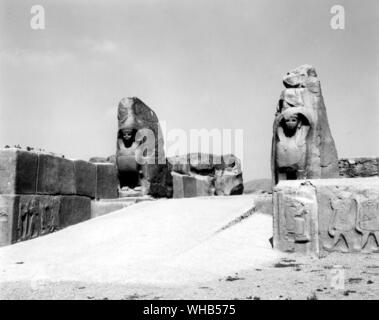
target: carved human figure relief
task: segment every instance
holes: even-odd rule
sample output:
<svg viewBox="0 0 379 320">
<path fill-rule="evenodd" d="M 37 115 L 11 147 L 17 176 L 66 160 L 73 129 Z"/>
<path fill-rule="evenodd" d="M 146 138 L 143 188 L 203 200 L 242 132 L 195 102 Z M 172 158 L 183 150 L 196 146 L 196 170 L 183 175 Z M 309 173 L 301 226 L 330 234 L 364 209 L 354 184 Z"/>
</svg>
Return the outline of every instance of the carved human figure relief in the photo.
<svg viewBox="0 0 379 320">
<path fill-rule="evenodd" d="M 348 196 L 340 196 L 342 197 L 332 200 L 331 199 L 332 216 L 330 220 L 328 231 L 329 234 L 332 238 L 332 242 L 329 246 L 325 246 L 326 249 L 331 250 L 335 249 L 339 241 L 343 241 L 345 245 L 344 251 L 354 251 L 360 250 L 359 240 L 360 236 L 356 229 L 356 224 L 358 217 L 358 207 L 357 200 L 353 199 Z"/>
<path fill-rule="evenodd" d="M 371 199 L 373 198 L 365 199 L 364 200 L 361 196 L 358 200 L 358 214 L 356 228 L 362 235 L 361 248 L 362 250 L 367 246 L 370 236 L 374 237 L 376 244 L 375 250 L 379 248 L 379 198 Z"/>
</svg>

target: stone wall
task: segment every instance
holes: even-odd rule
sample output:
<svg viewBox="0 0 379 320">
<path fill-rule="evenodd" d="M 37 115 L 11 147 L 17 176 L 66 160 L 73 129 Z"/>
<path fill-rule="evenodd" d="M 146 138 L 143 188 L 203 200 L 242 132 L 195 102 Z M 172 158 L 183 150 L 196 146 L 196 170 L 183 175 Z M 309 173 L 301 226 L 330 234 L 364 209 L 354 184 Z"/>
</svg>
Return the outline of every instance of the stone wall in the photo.
<svg viewBox="0 0 379 320">
<path fill-rule="evenodd" d="M 86 220 L 91 218 L 91 199 L 109 199 L 118 197 L 118 186 L 117 169 L 113 163 L 92 163 L 81 160 L 71 160 L 48 153 L 35 152 L 10 148 L 0 150 L 0 246 L 34 238 Z"/>
<path fill-rule="evenodd" d="M 347 158 L 339 159 L 339 173 L 340 177 L 347 178 L 366 177 L 379 176 L 379 159 L 374 157 L 363 157 L 359 158 Z"/>
<path fill-rule="evenodd" d="M 282 181 L 274 189 L 274 247 L 282 251 L 293 252 L 311 253 L 320 256 L 332 251 L 343 252 L 379 252 L 379 177 L 343 179 L 322 179 L 312 180 Z"/>
<path fill-rule="evenodd" d="M 244 187 L 240 160 L 235 155 L 227 155 L 219 156 L 211 154 L 191 153 L 185 155 L 168 158 L 173 182 L 173 198 L 227 195 L 233 195 L 242 194 Z"/>
</svg>

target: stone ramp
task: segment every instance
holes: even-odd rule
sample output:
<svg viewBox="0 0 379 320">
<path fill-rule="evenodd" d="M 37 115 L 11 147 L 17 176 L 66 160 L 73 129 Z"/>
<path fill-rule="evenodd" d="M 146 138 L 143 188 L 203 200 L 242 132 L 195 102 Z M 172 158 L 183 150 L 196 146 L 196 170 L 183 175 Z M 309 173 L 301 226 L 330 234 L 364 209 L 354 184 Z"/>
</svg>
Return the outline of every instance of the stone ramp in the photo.
<svg viewBox="0 0 379 320">
<path fill-rule="evenodd" d="M 272 263 L 282 255 L 272 249 L 268 239 L 272 236 L 272 215 L 254 212 L 254 195 L 227 197 L 214 197 L 161 200 L 140 203 L 123 209 L 67 228 L 58 232 L 7 247 L 0 248 L 0 282 L 15 281 L 34 281 L 39 278 L 45 281 L 71 281 L 137 283 L 177 284 L 188 282 L 209 280 L 263 264 Z M 246 217 L 236 223 L 241 215 Z"/>
</svg>

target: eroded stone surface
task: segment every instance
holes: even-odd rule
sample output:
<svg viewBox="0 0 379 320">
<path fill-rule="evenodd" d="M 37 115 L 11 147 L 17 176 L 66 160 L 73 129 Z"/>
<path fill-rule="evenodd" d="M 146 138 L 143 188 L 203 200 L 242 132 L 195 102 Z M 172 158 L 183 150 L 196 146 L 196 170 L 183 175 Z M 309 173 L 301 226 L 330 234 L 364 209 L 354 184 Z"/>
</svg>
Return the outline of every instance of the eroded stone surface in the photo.
<svg viewBox="0 0 379 320">
<path fill-rule="evenodd" d="M 330 130 L 320 85 L 315 69 L 309 65 L 303 65 L 286 74 L 283 79 L 286 89 L 282 91 L 277 110 L 273 127 L 272 157 L 271 161 L 272 165 L 272 172 L 273 186 L 281 180 L 312 179 L 313 178 L 333 178 L 338 177 L 338 161 L 336 148 Z"/>
<path fill-rule="evenodd" d="M 339 159 L 339 172 L 340 176 L 345 178 L 366 177 L 379 176 L 379 163 L 378 158 L 368 157 L 363 157 L 361 158 L 353 158 Z"/>
<path fill-rule="evenodd" d="M 243 193 L 243 181 L 240 160 L 233 155 L 218 156 L 210 154 L 191 153 L 183 156 L 172 157 L 168 159 L 172 171 L 173 179 L 174 198 L 203 196 L 222 195 L 235 195 Z"/>
<path fill-rule="evenodd" d="M 118 186 L 119 182 L 117 176 L 117 169 L 115 165 L 111 163 L 96 163 L 96 178 L 97 176 L 96 183 L 96 198 L 102 198 L 106 199 L 113 198 L 118 198 Z"/>
<path fill-rule="evenodd" d="M 274 190 L 274 246 L 283 251 L 315 253 L 321 255 L 331 251 L 350 252 L 379 252 L 379 178 L 358 178 L 354 179 L 318 179 L 306 181 L 281 181 Z"/>
<path fill-rule="evenodd" d="M 38 166 L 38 157 L 36 153 L 13 148 L 0 150 L 0 194 L 17 194 L 15 193 L 31 194 L 36 193 L 37 170 Z"/>
<path fill-rule="evenodd" d="M 55 231 L 60 229 L 86 220 L 91 217 L 91 201 L 89 197 L 71 196 L 26 195 L 0 195 L 0 246 L 6 245 L 20 241 L 32 239 Z"/>
<path fill-rule="evenodd" d="M 75 179 L 76 193 L 78 195 L 87 196 L 91 198 L 95 198 L 96 194 L 96 189 L 97 181 L 96 183 L 97 175 L 97 170 L 96 165 L 90 162 L 85 161 L 81 160 L 74 160 Z"/>
<path fill-rule="evenodd" d="M 163 146 L 163 138 L 158 118 L 153 110 L 151 109 L 140 100 L 135 98 L 125 98 L 121 100 L 118 106 L 118 121 L 117 148 L 115 160 L 117 165 L 120 184 L 121 188 L 125 186 L 133 188 L 138 186 L 142 186 L 143 194 L 151 195 L 155 197 L 172 197 L 172 183 L 165 156 Z"/>
<path fill-rule="evenodd" d="M 37 194 L 57 195 L 61 194 L 68 195 L 72 195 L 76 194 L 75 179 L 74 162 L 70 160 L 52 155 L 51 154 L 39 153 L 38 158 Z"/>
</svg>

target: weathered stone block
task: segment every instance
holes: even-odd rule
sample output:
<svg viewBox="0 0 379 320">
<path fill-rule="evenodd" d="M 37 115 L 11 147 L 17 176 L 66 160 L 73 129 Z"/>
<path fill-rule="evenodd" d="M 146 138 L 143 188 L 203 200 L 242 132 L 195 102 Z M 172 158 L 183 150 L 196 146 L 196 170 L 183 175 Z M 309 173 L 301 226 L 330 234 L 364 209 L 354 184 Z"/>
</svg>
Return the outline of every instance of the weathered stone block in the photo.
<svg viewBox="0 0 379 320">
<path fill-rule="evenodd" d="M 339 173 L 340 177 L 349 178 L 364 177 L 379 176 L 379 162 L 377 158 L 362 157 L 364 158 L 359 158 L 339 159 Z"/>
<path fill-rule="evenodd" d="M 15 198 L 16 207 L 14 206 L 13 218 L 14 220 L 16 233 L 12 237 L 12 243 L 14 242 L 26 240 L 30 239 L 50 233 L 60 228 L 60 198 L 56 196 L 32 195 L 22 195 Z"/>
<path fill-rule="evenodd" d="M 242 194 L 244 189 L 243 181 L 242 177 L 242 173 L 238 174 L 235 173 L 230 171 L 216 171 L 216 177 L 215 181 L 216 195 L 235 195 Z"/>
<path fill-rule="evenodd" d="M 350 252 L 379 252 L 379 178 L 337 179 L 323 179 L 303 181 L 281 181 L 274 190 L 274 246 L 283 251 L 314 253 L 319 256 L 331 251 Z"/>
<path fill-rule="evenodd" d="M 38 164 L 37 187 L 37 193 L 39 194 L 56 195 L 60 194 L 65 195 L 71 195 L 76 193 L 75 183 L 75 179 L 74 162 L 70 160 L 64 158 L 51 155 L 50 154 L 40 153 L 38 156 Z"/>
<path fill-rule="evenodd" d="M 26 194 L 31 194 L 36 193 L 36 182 L 38 162 L 38 157 L 36 153 L 18 149 L 15 149 L 10 149 L 0 150 L 0 194 L 15 194 L 19 193 Z"/>
<path fill-rule="evenodd" d="M 9 244 L 38 237 L 55 231 L 68 226 L 87 220 L 91 217 L 91 201 L 89 197 L 71 196 L 26 195 L 0 195 L 0 247 Z"/>
<path fill-rule="evenodd" d="M 174 172 L 172 173 L 173 181 L 173 187 L 174 191 L 173 198 L 193 197 L 208 196 L 214 195 L 215 191 L 214 184 L 214 179 L 208 176 L 194 176 L 182 175 Z"/>
<path fill-rule="evenodd" d="M 96 198 L 100 199 L 102 198 L 106 199 L 117 198 L 118 196 L 118 178 L 117 173 L 118 175 L 117 169 L 115 165 L 110 163 L 95 163 L 96 167 L 97 174 L 96 191 Z"/>
<path fill-rule="evenodd" d="M 146 163 L 141 169 L 141 173 L 143 177 L 141 180 L 142 194 L 145 195 L 149 195 L 158 198 L 164 197 L 171 198 L 173 192 L 172 181 L 172 177 L 167 164 L 155 164 L 151 165 Z"/>
<path fill-rule="evenodd" d="M 90 198 L 81 196 L 61 196 L 60 199 L 59 227 L 62 228 L 87 220 L 91 218 L 91 202 Z"/>
<path fill-rule="evenodd" d="M 315 188 L 311 183 L 302 181 L 305 184 L 297 184 L 291 180 L 292 184 L 286 181 L 280 183 L 274 190 L 274 247 L 282 251 L 291 252 L 296 252 L 309 253 L 313 252 L 318 253 L 318 222 L 317 201 Z"/>
<path fill-rule="evenodd" d="M 242 194 L 244 190 L 241 166 L 240 160 L 232 154 L 219 156 L 211 154 L 199 153 L 190 153 L 185 155 L 173 157 L 168 159 L 169 165 L 172 175 L 177 175 L 176 181 L 173 183 L 174 197 L 182 197 L 185 195 L 193 197 L 197 196 L 220 195 L 231 195 Z M 178 191 L 174 189 L 179 188 Z M 178 179 L 182 176 L 181 180 Z"/>
<path fill-rule="evenodd" d="M 78 195 L 87 196 L 91 198 L 95 198 L 96 194 L 96 173 L 97 169 L 95 164 L 86 161 L 80 160 L 75 160 L 74 163 L 75 176 L 76 194 Z"/>
<path fill-rule="evenodd" d="M 0 195 L 0 247 L 6 245 L 10 244 L 16 241 L 17 225 L 14 221 L 14 212 L 18 213 L 18 209 L 19 202 L 18 204 L 19 197 L 14 195 Z"/>
</svg>

